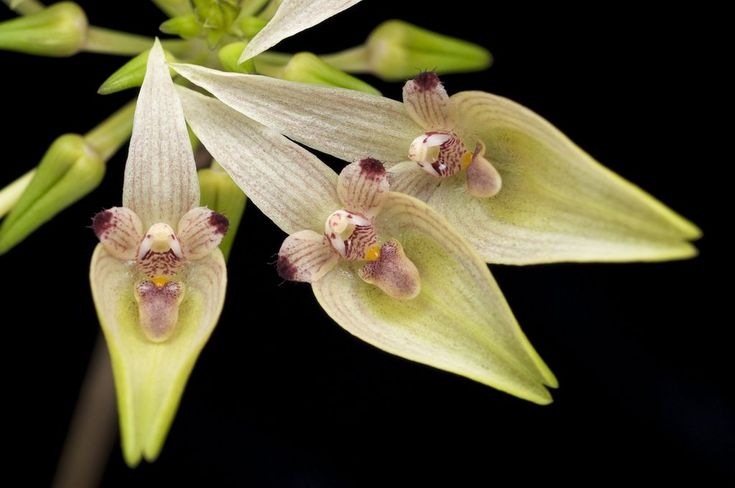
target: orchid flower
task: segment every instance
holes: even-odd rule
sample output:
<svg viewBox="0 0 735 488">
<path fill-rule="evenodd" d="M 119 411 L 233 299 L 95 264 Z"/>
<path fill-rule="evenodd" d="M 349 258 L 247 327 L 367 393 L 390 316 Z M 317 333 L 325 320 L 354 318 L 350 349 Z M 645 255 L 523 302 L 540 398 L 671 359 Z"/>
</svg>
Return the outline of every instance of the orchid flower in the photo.
<svg viewBox="0 0 735 488">
<path fill-rule="evenodd" d="M 215 99 L 180 87 L 179 92 L 187 121 L 201 142 L 261 211 L 289 235 L 278 253 L 277 270 L 286 280 L 309 282 L 320 305 L 343 329 L 390 353 L 465 376 L 541 405 L 552 401 L 545 386 L 557 387 L 556 379 L 525 337 L 485 264 L 470 245 L 454 231 L 447 221 L 420 200 L 390 191 L 385 169 L 378 160 L 364 158 L 345 167 L 339 176 L 312 154 L 276 132 L 231 109 Z"/>
<path fill-rule="evenodd" d="M 156 42 L 149 56 L 145 78 L 136 107 L 133 131 L 125 172 L 123 206 L 102 211 L 94 217 L 92 227 L 100 241 L 92 258 L 90 276 L 94 301 L 111 356 L 117 394 L 124 456 L 128 465 L 135 466 L 143 456 L 150 461 L 157 458 L 171 423 L 187 379 L 200 352 L 216 324 L 223 305 L 226 283 L 226 269 L 222 255 L 217 247 L 228 228 L 227 218 L 206 208 L 198 207 L 200 194 L 195 165 L 181 106 L 172 83 L 160 44 Z"/>
<path fill-rule="evenodd" d="M 529 264 L 562 261 L 652 261 L 687 258 L 697 253 L 690 241 L 702 235 L 698 228 L 637 187 L 600 165 L 543 118 L 510 100 L 480 91 L 462 92 L 449 97 L 437 77 L 431 73 L 422 74 L 404 86 L 404 104 L 385 98 L 346 90 L 306 85 L 251 75 L 230 74 L 192 65 L 173 65 L 177 72 L 237 111 L 297 141 L 348 161 L 370 156 L 383 161 L 390 172 L 393 189 L 406 192 L 428 203 L 450 221 L 488 263 Z"/>
</svg>

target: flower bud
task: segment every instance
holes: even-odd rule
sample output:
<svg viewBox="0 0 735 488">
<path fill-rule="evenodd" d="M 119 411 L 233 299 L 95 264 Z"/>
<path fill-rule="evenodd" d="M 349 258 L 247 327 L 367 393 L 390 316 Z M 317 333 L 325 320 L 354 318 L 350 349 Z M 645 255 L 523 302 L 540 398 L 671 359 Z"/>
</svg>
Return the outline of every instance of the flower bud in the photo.
<svg viewBox="0 0 735 488">
<path fill-rule="evenodd" d="M 131 59 L 106 79 L 98 89 L 98 93 L 104 95 L 122 91 L 127 89 L 141 86 L 144 78 L 148 57 L 150 50 L 146 50 Z M 172 63 L 178 61 L 175 57 L 167 51 L 164 51 L 167 61 Z M 172 76 L 175 74 L 173 70 L 170 70 Z"/>
<path fill-rule="evenodd" d="M 0 219 L 6 215 L 14 206 L 20 198 L 35 174 L 35 170 L 31 170 L 20 177 L 0 190 Z"/>
<path fill-rule="evenodd" d="M 168 34 L 177 35 L 185 39 L 190 39 L 199 36 L 203 31 L 203 27 L 197 17 L 193 12 L 185 15 L 172 18 L 165 21 L 160 25 L 159 29 L 163 32 Z"/>
<path fill-rule="evenodd" d="M 170 17 L 182 16 L 192 12 L 192 7 L 189 0 L 153 0 L 153 3 L 161 10 Z"/>
<path fill-rule="evenodd" d="M 0 49 L 20 52 L 35 55 L 59 57 L 70 56 L 78 52 L 84 47 L 87 36 L 88 24 L 85 12 L 74 2 L 61 2 L 48 7 L 36 13 L 16 18 L 0 23 Z"/>
<path fill-rule="evenodd" d="M 491 64 L 492 56 L 485 48 L 469 42 L 436 33 L 399 20 L 389 20 L 378 26 L 370 35 L 365 45 L 323 57 L 326 61 L 334 66 L 349 72 L 366 72 L 371 73 L 387 81 L 398 81 L 411 78 L 421 71 L 431 70 L 440 74 L 483 70 Z"/>
<path fill-rule="evenodd" d="M 42 159 L 33 178 L 20 198 L 0 227 L 0 254 L 4 253 L 27 237 L 32 232 L 64 209 L 84 196 L 99 185 L 105 172 L 104 160 L 80 135 L 68 134 L 61 136 L 54 141 Z"/>
<path fill-rule="evenodd" d="M 254 61 L 251 59 L 239 64 L 239 59 L 243 50 L 246 48 L 247 43 L 243 42 L 235 42 L 226 45 L 221 48 L 218 53 L 219 60 L 226 71 L 240 73 L 255 73 L 255 68 Z"/>
<path fill-rule="evenodd" d="M 221 168 L 216 163 L 214 168 L 207 168 L 198 171 L 200 187 L 200 204 L 226 217 L 229 221 L 229 228 L 219 247 L 226 259 L 227 259 L 246 205 L 247 197 L 243 192 Z"/>
<path fill-rule="evenodd" d="M 380 95 L 379 91 L 367 83 L 332 66 L 314 54 L 309 52 L 296 53 L 283 67 L 270 67 L 265 64 L 256 56 L 255 61 L 256 70 L 261 73 L 291 81 L 344 88 L 371 94 Z"/>
<path fill-rule="evenodd" d="M 249 39 L 253 38 L 258 32 L 263 29 L 268 22 L 267 20 L 258 17 L 252 16 L 246 16 L 237 20 L 237 26 L 240 30 L 243 36 Z"/>
</svg>

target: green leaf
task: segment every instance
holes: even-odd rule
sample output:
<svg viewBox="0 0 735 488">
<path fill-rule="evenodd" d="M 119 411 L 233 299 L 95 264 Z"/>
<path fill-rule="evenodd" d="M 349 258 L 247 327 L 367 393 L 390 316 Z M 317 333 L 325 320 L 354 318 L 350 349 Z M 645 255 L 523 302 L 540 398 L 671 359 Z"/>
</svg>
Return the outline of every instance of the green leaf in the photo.
<svg viewBox="0 0 735 488">
<path fill-rule="evenodd" d="M 462 375 L 540 405 L 551 403 L 551 397 L 544 386 L 557 387 L 557 381 L 523 334 L 502 294 L 482 260 L 442 217 L 420 201 L 402 194 L 390 193 L 376 224 L 382 239 L 395 238 L 401 243 L 406 254 L 418 269 L 421 281 L 421 294 L 410 300 L 396 300 L 358 277 L 356 267 L 331 272 L 312 285 L 317 299 L 328 314 L 346 330 L 369 343 L 393 354 Z"/>
<path fill-rule="evenodd" d="M 159 454 L 177 409 L 184 387 L 198 356 L 215 326 L 224 302 L 226 283 L 226 269 L 222 255 L 217 249 L 211 256 L 191 263 L 187 266 L 183 280 L 186 286 L 184 298 L 179 309 L 179 318 L 172 336 L 163 343 L 152 342 L 146 338 L 140 326 L 136 300 L 134 296 L 135 274 L 130 272 L 130 264 L 110 256 L 99 244 L 92 258 L 90 276 L 93 297 L 112 360 L 118 402 L 124 459 L 129 466 L 134 467 L 144 458 L 149 461 L 155 460 Z"/>
</svg>

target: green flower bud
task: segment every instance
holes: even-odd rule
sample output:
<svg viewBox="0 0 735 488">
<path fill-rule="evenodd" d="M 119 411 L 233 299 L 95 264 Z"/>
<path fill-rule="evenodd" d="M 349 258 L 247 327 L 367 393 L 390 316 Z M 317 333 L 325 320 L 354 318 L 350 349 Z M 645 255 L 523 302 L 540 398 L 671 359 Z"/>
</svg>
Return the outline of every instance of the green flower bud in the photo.
<svg viewBox="0 0 735 488">
<path fill-rule="evenodd" d="M 200 186 L 200 204 L 225 216 L 229 221 L 229 230 L 220 244 L 220 249 L 227 259 L 246 205 L 247 197 L 243 192 L 221 168 L 216 163 L 212 168 L 203 169 L 198 171 Z"/>
<path fill-rule="evenodd" d="M 485 48 L 469 42 L 430 31 L 399 20 L 389 20 L 378 26 L 370 35 L 365 45 L 323 57 L 325 61 L 341 69 L 351 72 L 365 72 L 374 74 L 387 81 L 398 81 L 413 77 L 421 70 L 430 70 L 439 73 L 451 73 L 475 71 L 485 69 L 492 63 L 492 56 Z"/>
<path fill-rule="evenodd" d="M 70 56 L 80 51 L 85 45 L 88 29 L 88 23 L 85 13 L 76 3 L 68 2 L 60 2 L 35 13 L 13 19 L 0 23 L 0 49 L 15 51 L 34 55 L 51 56 L 57 57 Z"/>
<path fill-rule="evenodd" d="M 159 28 L 163 32 L 168 34 L 177 35 L 185 39 L 197 37 L 204 31 L 202 25 L 194 13 L 190 13 L 185 15 L 172 18 L 162 23 Z"/>
<path fill-rule="evenodd" d="M 312 53 L 306 52 L 296 53 L 284 66 L 275 66 L 267 62 L 267 57 L 256 56 L 255 61 L 256 69 L 259 73 L 291 81 L 329 86 L 340 87 L 372 94 L 380 95 L 379 91 L 365 82 L 334 67 Z"/>
<path fill-rule="evenodd" d="M 18 201 L 35 174 L 35 170 L 31 170 L 0 190 L 0 218 L 4 217 L 14 206 Z"/>
<path fill-rule="evenodd" d="M 31 233 L 58 213 L 97 187 L 102 180 L 105 170 L 104 160 L 79 134 L 67 134 L 61 136 L 54 141 L 44 156 L 27 188 L 0 227 L 0 254 L 4 253 L 27 237 Z"/>
<path fill-rule="evenodd" d="M 175 17 L 185 15 L 192 12 L 191 4 L 189 0 L 153 0 L 153 2 L 156 6 L 170 17 Z"/>
<path fill-rule="evenodd" d="M 149 54 L 150 50 L 146 50 L 131 59 L 106 79 L 98 89 L 98 93 L 105 95 L 141 86 L 144 78 Z M 172 63 L 179 62 L 170 52 L 164 51 L 167 61 Z M 174 71 L 170 70 L 172 76 L 175 75 Z"/>
<path fill-rule="evenodd" d="M 259 32 L 264 28 L 268 21 L 254 16 L 246 16 L 241 18 L 237 22 L 237 26 L 240 30 L 243 36 L 247 38 L 252 38 Z"/>
<path fill-rule="evenodd" d="M 225 45 L 221 48 L 218 53 L 219 60 L 226 71 L 241 73 L 255 73 L 255 68 L 254 62 L 252 59 L 248 60 L 241 64 L 238 62 L 241 55 L 247 44 L 244 42 L 236 42 Z"/>
</svg>

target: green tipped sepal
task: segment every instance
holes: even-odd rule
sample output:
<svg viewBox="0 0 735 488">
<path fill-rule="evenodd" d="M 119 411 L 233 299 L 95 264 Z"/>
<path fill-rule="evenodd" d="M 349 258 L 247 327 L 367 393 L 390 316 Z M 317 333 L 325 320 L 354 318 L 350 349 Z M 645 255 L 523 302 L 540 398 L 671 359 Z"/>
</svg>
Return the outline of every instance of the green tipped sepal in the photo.
<svg viewBox="0 0 735 488">
<path fill-rule="evenodd" d="M 71 56 L 84 48 L 86 41 L 88 29 L 88 24 L 85 12 L 74 2 L 60 2 L 35 13 L 13 19 L 0 23 L 0 49 L 35 55 L 58 57 Z"/>
</svg>

